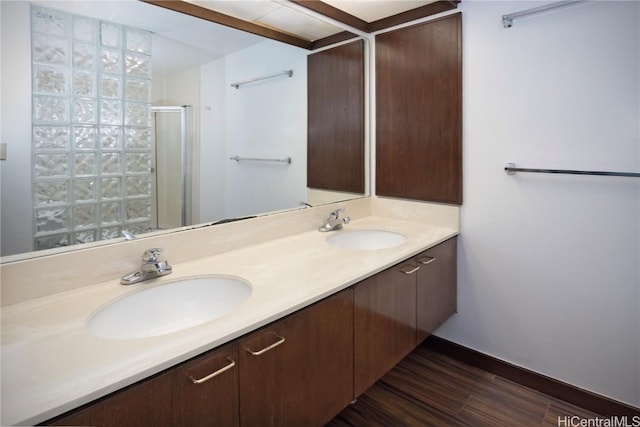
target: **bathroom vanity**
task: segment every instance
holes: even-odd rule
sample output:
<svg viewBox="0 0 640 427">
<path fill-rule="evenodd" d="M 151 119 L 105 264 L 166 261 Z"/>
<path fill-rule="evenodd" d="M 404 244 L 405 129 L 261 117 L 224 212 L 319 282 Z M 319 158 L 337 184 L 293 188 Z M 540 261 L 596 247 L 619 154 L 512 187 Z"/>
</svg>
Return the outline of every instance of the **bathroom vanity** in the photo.
<svg viewBox="0 0 640 427">
<path fill-rule="evenodd" d="M 129 286 L 121 286 L 117 278 L 4 305 L 2 312 L 2 425 L 50 423 L 58 425 L 142 425 L 197 425 L 205 420 L 216 425 L 323 425 L 405 356 L 455 310 L 455 260 L 458 207 L 366 198 L 338 205 L 346 208 L 353 220 L 341 230 L 322 234 L 315 228 L 332 208 L 328 206 L 278 214 L 216 229 L 195 230 L 189 241 L 205 256 L 182 261 L 171 248 L 182 246 L 180 233 L 139 240 L 163 248 L 174 269 L 171 275 Z M 241 278 L 252 286 L 251 296 L 227 314 L 199 326 L 155 336 L 132 339 L 109 339 L 95 336 L 86 328 L 90 318 L 108 303 L 146 288 L 211 274 Z M 381 230 L 400 234 L 407 239 L 393 247 L 372 250 L 341 248 L 328 243 L 328 236 L 358 230 Z M 240 230 L 256 242 L 235 249 L 224 238 L 227 232 L 241 240 Z M 269 233 L 285 223 L 291 234 L 276 238 L 260 237 L 258 230 Z M 201 250 L 216 242 L 228 250 L 203 254 Z M 12 278 L 20 272 L 2 267 Z M 135 242 L 122 242 L 120 250 Z M 129 267 L 117 265 L 125 274 Z"/>
<path fill-rule="evenodd" d="M 217 349 L 213 350 L 54 421 L 52 425 L 136 426 L 141 425 L 164 425 L 179 426 L 218 425 L 222 426 L 289 425 L 322 426 L 394 366 L 455 311 L 455 260 L 456 238 L 454 237 L 417 256 L 409 259 L 297 312 Z"/>
</svg>

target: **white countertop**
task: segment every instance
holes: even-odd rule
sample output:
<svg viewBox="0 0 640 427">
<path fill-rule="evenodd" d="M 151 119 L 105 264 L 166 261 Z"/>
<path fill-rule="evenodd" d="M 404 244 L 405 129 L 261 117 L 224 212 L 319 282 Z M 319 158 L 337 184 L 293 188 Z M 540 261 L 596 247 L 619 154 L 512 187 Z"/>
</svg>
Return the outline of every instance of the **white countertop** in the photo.
<svg viewBox="0 0 640 427">
<path fill-rule="evenodd" d="M 334 233 L 306 232 L 228 252 L 173 265 L 173 274 L 131 286 L 120 286 L 119 278 L 93 285 L 4 307 L 2 313 L 1 379 L 2 383 L 0 425 L 26 425 L 41 422 L 147 377 L 234 339 L 356 283 L 457 234 L 456 230 L 413 222 L 371 216 L 351 222 L 344 230 L 371 229 L 394 231 L 406 235 L 407 241 L 393 248 L 371 251 L 340 249 L 329 245 L 325 240 Z M 188 277 L 212 274 L 231 275 L 247 280 L 253 288 L 251 296 L 231 312 L 217 319 L 189 329 L 160 336 L 130 340 L 114 340 L 95 337 L 88 332 L 86 323 L 91 314 L 116 297 L 148 287 Z"/>
</svg>

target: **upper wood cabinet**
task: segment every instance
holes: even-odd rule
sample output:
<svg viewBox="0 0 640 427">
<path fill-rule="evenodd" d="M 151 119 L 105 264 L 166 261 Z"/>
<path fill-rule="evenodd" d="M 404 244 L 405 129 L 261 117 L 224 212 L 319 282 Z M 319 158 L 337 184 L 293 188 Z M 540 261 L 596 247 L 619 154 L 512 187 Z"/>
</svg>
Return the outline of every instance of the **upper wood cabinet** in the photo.
<svg viewBox="0 0 640 427">
<path fill-rule="evenodd" d="M 457 13 L 435 20 L 381 34 L 376 37 L 376 195 L 458 204 L 462 204 L 462 87 L 461 14 Z"/>
<path fill-rule="evenodd" d="M 361 40 L 309 55 L 307 67 L 308 79 L 308 128 L 307 151 L 307 186 L 310 188 L 359 193 L 363 193 L 365 189 L 364 74 L 364 41 Z"/>
</svg>

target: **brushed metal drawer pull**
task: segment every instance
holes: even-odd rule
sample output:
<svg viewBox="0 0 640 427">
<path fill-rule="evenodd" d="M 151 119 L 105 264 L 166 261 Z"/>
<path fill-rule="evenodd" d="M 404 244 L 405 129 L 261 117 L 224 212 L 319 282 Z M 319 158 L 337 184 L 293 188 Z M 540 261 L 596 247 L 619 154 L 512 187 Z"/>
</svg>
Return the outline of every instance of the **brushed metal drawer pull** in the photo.
<svg viewBox="0 0 640 427">
<path fill-rule="evenodd" d="M 278 338 L 278 341 L 258 351 L 254 351 L 250 349 L 247 347 L 245 347 L 245 350 L 254 356 L 258 356 L 263 354 L 272 349 L 280 345 L 285 342 L 285 338 L 276 334 L 277 333 L 271 332 L 269 332 L 273 335 Z"/>
<path fill-rule="evenodd" d="M 405 274 L 412 274 L 419 270 L 420 268 L 419 266 L 415 266 L 407 265 L 408 266 L 403 266 L 399 271 Z M 408 267 L 408 271 L 407 269 Z"/>
<path fill-rule="evenodd" d="M 417 261 L 421 264 L 426 265 L 432 263 L 434 260 L 435 262 L 436 257 L 425 256 L 420 258 Z"/>
<path fill-rule="evenodd" d="M 191 376 L 187 377 L 192 381 L 193 384 L 200 384 L 205 382 L 213 378 L 234 367 L 236 363 L 235 362 L 234 360 L 229 357 L 227 357 L 227 361 L 231 362 L 222 368 L 200 379 L 196 379 Z"/>
</svg>

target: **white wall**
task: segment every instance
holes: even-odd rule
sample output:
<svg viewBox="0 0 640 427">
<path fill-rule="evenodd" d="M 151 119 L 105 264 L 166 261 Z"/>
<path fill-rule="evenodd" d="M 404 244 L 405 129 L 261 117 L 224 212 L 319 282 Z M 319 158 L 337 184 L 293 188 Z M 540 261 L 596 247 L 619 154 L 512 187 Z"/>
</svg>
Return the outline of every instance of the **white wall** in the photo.
<svg viewBox="0 0 640 427">
<path fill-rule="evenodd" d="M 200 167 L 199 179 L 201 191 L 200 206 L 200 219 L 209 221 L 222 219 L 226 217 L 224 202 L 225 198 L 225 168 L 229 160 L 226 157 L 226 99 L 225 78 L 225 58 L 223 57 L 202 66 L 200 83 L 202 103 L 200 113 L 201 118 Z"/>
<path fill-rule="evenodd" d="M 265 41 L 226 57 L 225 83 L 227 112 L 226 133 L 226 215 L 231 217 L 248 215 L 294 207 L 301 201 L 306 200 L 306 131 L 307 115 L 306 92 L 306 64 L 308 51 L 272 41 Z M 293 68 L 295 74 L 290 78 L 285 76 L 259 82 L 236 89 L 231 87 L 231 83 L 276 73 Z M 265 162 L 235 162 L 228 159 L 236 155 L 247 157 L 274 158 L 292 157 L 291 165 Z"/>
<path fill-rule="evenodd" d="M 541 15 L 518 19 L 510 30 L 502 28 L 501 15 L 539 6 L 542 2 L 464 1 L 461 6 L 463 12 L 464 164 L 464 204 L 461 211 L 458 314 L 436 332 L 439 336 L 549 376 L 639 407 L 640 401 L 640 183 L 639 179 L 538 174 L 507 175 L 502 169 L 507 161 L 526 167 L 627 171 L 640 171 L 640 2 L 587 2 Z"/>
<path fill-rule="evenodd" d="M 201 217 L 210 220 L 238 217 L 293 207 L 306 198 L 306 59 L 308 51 L 273 41 L 265 41 L 201 66 L 201 142 L 200 177 L 202 192 L 200 205 Z M 292 78 L 284 76 L 258 82 L 235 89 L 230 84 L 280 72 L 289 69 L 295 70 Z M 292 157 L 292 165 L 264 162 L 235 162 L 228 158 L 237 155 L 243 157 L 276 158 Z"/>
<path fill-rule="evenodd" d="M 28 2 L 2 1 L 0 5 L 1 15 L 1 61 L 2 66 L 0 95 L 1 101 L 0 130 L 0 141 L 7 144 L 7 160 L 0 161 L 0 190 L 2 214 L 0 218 L 0 232 L 2 236 L 1 254 L 5 255 L 32 251 L 33 233 L 31 170 L 24 165 L 31 165 L 31 95 L 30 24 L 30 7 Z"/>
</svg>

